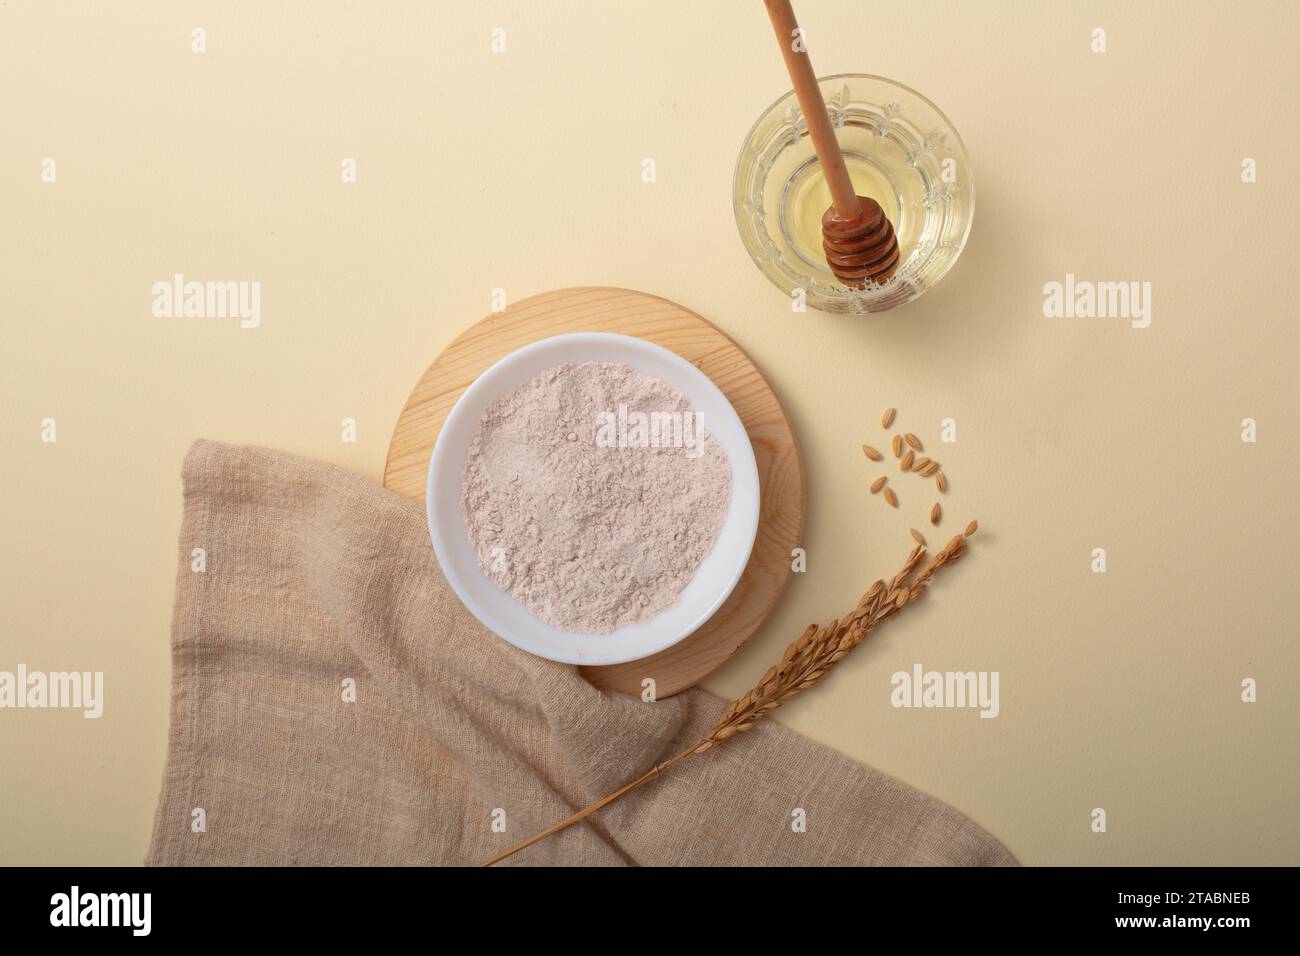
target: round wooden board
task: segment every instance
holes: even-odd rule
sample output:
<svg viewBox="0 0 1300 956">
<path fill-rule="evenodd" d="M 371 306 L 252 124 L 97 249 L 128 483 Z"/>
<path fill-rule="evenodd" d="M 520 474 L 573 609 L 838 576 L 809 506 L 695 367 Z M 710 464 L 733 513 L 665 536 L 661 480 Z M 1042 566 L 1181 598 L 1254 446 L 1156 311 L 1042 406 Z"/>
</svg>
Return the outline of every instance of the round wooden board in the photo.
<svg viewBox="0 0 1300 956">
<path fill-rule="evenodd" d="M 582 668 L 583 677 L 601 689 L 641 695 L 643 678 L 654 678 L 658 697 L 670 696 L 696 684 L 733 654 L 761 624 L 775 604 L 791 572 L 791 550 L 799 546 L 803 520 L 803 477 L 795 436 L 774 392 L 744 352 L 725 334 L 695 313 L 664 299 L 632 290 L 593 287 L 558 290 L 527 298 L 481 320 L 452 342 L 420 378 L 401 412 L 390 443 L 384 474 L 384 487 L 423 503 L 429 459 L 441 426 L 460 395 L 487 367 L 520 347 L 543 338 L 571 332 L 614 332 L 637 336 L 676 352 L 709 376 L 728 397 L 745 426 L 756 455 L 761 491 L 760 523 L 751 559 L 735 590 L 708 623 L 676 645 L 653 656 L 625 664 Z"/>
</svg>

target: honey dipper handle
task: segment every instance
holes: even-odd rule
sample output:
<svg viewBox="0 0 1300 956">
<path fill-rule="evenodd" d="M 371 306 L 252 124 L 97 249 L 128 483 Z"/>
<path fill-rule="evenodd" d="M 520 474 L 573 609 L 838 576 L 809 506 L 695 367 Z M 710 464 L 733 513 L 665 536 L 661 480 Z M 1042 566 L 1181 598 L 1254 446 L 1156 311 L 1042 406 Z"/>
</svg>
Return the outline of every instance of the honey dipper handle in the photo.
<svg viewBox="0 0 1300 956">
<path fill-rule="evenodd" d="M 859 215 L 861 207 L 848 172 L 812 66 L 810 56 L 799 36 L 801 50 L 795 50 L 795 32 L 798 26 L 789 0 L 765 0 L 767 10 L 812 141 L 827 180 L 836 214 L 841 219 L 853 219 Z"/>
</svg>

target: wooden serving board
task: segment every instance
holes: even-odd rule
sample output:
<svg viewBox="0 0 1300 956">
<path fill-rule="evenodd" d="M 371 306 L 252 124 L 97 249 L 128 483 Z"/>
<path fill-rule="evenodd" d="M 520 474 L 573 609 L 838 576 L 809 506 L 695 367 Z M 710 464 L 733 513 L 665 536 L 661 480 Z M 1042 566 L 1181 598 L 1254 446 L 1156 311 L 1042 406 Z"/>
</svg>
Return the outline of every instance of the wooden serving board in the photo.
<svg viewBox="0 0 1300 956">
<path fill-rule="evenodd" d="M 795 436 L 776 396 L 750 359 L 732 340 L 705 319 L 668 300 L 632 290 L 592 287 L 564 289 L 532 296 L 478 322 L 453 341 L 420 378 L 400 414 L 389 447 L 383 485 L 421 503 L 425 498 L 428 463 L 440 428 L 460 395 L 487 367 L 518 348 L 542 338 L 573 332 L 613 332 L 637 336 L 671 350 L 695 364 L 726 394 L 746 428 L 756 454 L 761 494 L 760 522 L 751 559 L 735 590 L 709 622 L 678 644 L 648 658 L 623 664 L 580 668 L 585 678 L 600 689 L 641 695 L 643 678 L 654 678 L 658 697 L 667 697 L 694 685 L 728 659 L 766 619 L 791 575 L 792 549 L 799 546 L 803 525 L 804 482 Z"/>
</svg>

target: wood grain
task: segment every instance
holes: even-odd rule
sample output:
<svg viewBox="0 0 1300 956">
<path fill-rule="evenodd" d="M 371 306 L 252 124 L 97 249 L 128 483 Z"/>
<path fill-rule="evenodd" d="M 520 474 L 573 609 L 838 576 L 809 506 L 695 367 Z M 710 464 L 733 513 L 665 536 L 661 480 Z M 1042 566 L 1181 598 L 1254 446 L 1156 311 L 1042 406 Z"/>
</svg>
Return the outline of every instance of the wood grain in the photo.
<svg viewBox="0 0 1300 956">
<path fill-rule="evenodd" d="M 791 550 L 799 546 L 803 521 L 804 482 L 795 436 L 776 396 L 750 359 L 732 340 L 705 319 L 668 300 L 632 290 L 590 287 L 559 290 L 532 296 L 478 322 L 453 341 L 418 380 L 400 415 L 391 438 L 384 475 L 384 486 L 417 501 L 424 502 L 428 464 L 441 425 L 463 391 L 491 364 L 522 346 L 553 335 L 591 331 L 614 332 L 637 336 L 678 353 L 710 377 L 730 400 L 746 428 L 757 458 L 761 498 L 760 521 L 752 557 L 734 592 L 707 624 L 678 644 L 651 657 L 619 665 L 581 668 L 585 678 L 601 689 L 641 695 L 643 678 L 655 679 L 657 697 L 668 697 L 697 683 L 729 658 L 758 628 L 773 608 L 791 573 Z"/>
</svg>

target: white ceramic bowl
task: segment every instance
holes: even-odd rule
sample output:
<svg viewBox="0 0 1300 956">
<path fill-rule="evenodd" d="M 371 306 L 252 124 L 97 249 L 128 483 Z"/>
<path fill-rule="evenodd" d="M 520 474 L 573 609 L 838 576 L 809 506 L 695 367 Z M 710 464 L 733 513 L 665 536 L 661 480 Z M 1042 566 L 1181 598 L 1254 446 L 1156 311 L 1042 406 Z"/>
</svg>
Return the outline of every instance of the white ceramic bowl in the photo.
<svg viewBox="0 0 1300 956">
<path fill-rule="evenodd" d="M 426 495 L 428 524 L 435 553 L 447 580 L 461 601 L 486 627 L 516 647 L 558 662 L 592 665 L 616 664 L 649 656 L 675 644 L 703 625 L 731 593 L 747 564 L 756 535 L 760 501 L 758 475 L 752 447 L 740 419 L 724 394 L 697 368 L 669 350 L 634 337 L 607 333 L 573 333 L 540 340 L 513 352 L 484 371 L 458 400 L 439 433 L 430 462 Z M 720 444 L 730 461 L 732 482 L 730 506 L 714 546 L 674 605 L 648 620 L 602 635 L 567 632 L 539 620 L 518 600 L 501 590 L 481 569 L 463 520 L 460 502 L 462 475 L 471 441 L 489 404 L 558 364 L 591 362 L 623 363 L 644 374 L 658 378 L 685 395 L 712 439 Z"/>
</svg>

